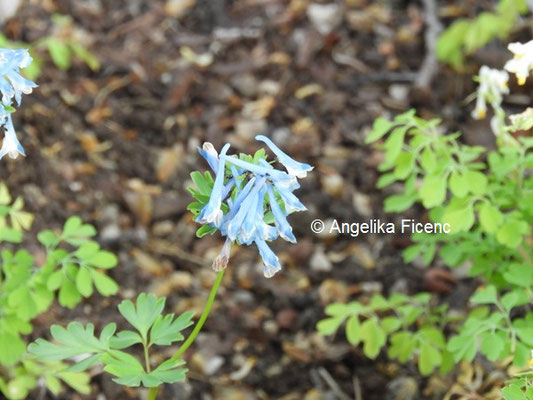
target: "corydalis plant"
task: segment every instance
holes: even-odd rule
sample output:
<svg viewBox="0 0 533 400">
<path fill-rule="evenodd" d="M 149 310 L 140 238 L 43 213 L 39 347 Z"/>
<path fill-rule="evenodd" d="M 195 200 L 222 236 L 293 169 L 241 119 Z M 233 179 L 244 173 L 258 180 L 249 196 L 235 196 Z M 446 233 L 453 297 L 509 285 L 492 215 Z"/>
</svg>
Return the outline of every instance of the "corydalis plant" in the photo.
<svg viewBox="0 0 533 400">
<path fill-rule="evenodd" d="M 4 138 L 2 147 L 0 150 L 0 160 L 7 154 L 12 158 L 17 158 L 19 154 L 25 155 L 24 149 L 18 140 L 16 134 L 12 121 L 11 114 L 15 109 L 12 104 L 14 99 L 17 105 L 20 105 L 22 94 L 30 94 L 37 85 L 33 82 L 25 78 L 20 75 L 20 69 L 28 67 L 31 63 L 32 59 L 27 50 L 22 50 L 0 49 L 0 92 L 2 96 L 0 108 L 0 127 L 4 127 Z"/>
<path fill-rule="evenodd" d="M 514 58 L 508 61 L 504 67 L 506 70 L 515 74 L 519 85 L 524 85 L 533 68 L 533 40 L 523 44 L 518 42 L 508 44 L 508 49 L 514 54 Z"/>
<path fill-rule="evenodd" d="M 189 208 L 195 216 L 195 221 L 205 225 L 197 231 L 198 237 L 219 230 L 226 241 L 218 257 L 214 260 L 213 267 L 218 271 L 225 268 L 228 263 L 232 243 L 248 245 L 255 244 L 263 260 L 265 277 L 271 277 L 281 269 L 279 259 L 266 243 L 280 237 L 292 243 L 296 240 L 286 216 L 294 212 L 307 209 L 292 192 L 300 187 L 297 178 L 304 178 L 314 167 L 296 161 L 282 151 L 269 138 L 259 134 L 256 139 L 265 143 L 276 156 L 278 161 L 284 166 L 287 172 L 275 169 L 269 161 L 263 148 L 251 156 L 242 154 L 238 157 L 226 155 L 230 145 L 226 144 L 218 154 L 211 143 L 206 142 L 199 151 L 215 173 L 214 181 L 209 172 L 202 173 L 194 172 L 190 175 L 197 188 L 188 188 L 197 201 L 190 204 Z"/>
<path fill-rule="evenodd" d="M 518 42 L 509 44 L 508 49 L 514 54 L 514 58 L 505 63 L 504 70 L 493 69 L 486 66 L 481 67 L 478 76 L 474 78 L 479 84 L 477 92 L 472 96 L 476 98 L 476 104 L 474 109 L 471 114 L 474 119 L 485 119 L 487 112 L 487 102 L 491 107 L 494 113 L 490 122 L 491 128 L 498 140 L 499 144 L 511 144 L 516 145 L 516 142 L 510 134 L 513 128 L 506 125 L 506 119 L 507 115 L 502 106 L 503 96 L 509 94 L 509 88 L 508 86 L 509 76 L 508 72 L 515 74 L 519 85 L 524 85 L 533 68 L 533 40 L 523 44 Z"/>
</svg>

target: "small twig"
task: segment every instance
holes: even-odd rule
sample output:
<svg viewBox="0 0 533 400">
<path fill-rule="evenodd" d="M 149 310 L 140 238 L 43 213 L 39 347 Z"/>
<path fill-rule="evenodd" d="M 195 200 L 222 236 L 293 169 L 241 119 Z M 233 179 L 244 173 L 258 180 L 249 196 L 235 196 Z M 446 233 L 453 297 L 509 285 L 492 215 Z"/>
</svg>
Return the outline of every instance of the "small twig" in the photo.
<svg viewBox="0 0 533 400">
<path fill-rule="evenodd" d="M 436 46 L 439 35 L 443 28 L 438 18 L 438 8 L 435 0 L 422 0 L 424 7 L 424 18 L 426 26 L 425 36 L 426 50 L 426 55 L 418 74 L 415 84 L 416 87 L 421 88 L 428 88 L 438 71 L 438 62 L 436 52 Z"/>
<path fill-rule="evenodd" d="M 357 375 L 354 375 L 353 379 L 354 393 L 354 399 L 357 400 L 363 400 L 361 387 L 360 382 L 360 381 Z"/>
<path fill-rule="evenodd" d="M 318 370 L 319 375 L 323 378 L 325 382 L 336 395 L 342 400 L 351 400 L 349 396 L 345 394 L 337 383 L 325 368 L 321 367 Z"/>
</svg>

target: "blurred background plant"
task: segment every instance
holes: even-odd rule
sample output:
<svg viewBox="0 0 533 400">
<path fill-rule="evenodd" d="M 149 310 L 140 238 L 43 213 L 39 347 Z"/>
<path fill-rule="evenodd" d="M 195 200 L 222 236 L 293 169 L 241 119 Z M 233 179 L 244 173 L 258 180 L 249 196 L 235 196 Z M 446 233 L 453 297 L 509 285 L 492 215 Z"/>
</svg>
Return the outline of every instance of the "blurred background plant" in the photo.
<svg viewBox="0 0 533 400">
<path fill-rule="evenodd" d="M 473 18 L 463 18 L 455 20 L 447 29 L 440 34 L 437 43 L 437 55 L 439 60 L 452 66 L 458 69 L 463 69 L 465 66 L 465 61 L 467 56 L 482 48 L 495 39 L 500 39 L 505 41 L 513 30 L 518 28 L 520 24 L 521 16 L 530 12 L 531 3 L 526 0 L 499 0 L 493 11 L 485 11 Z"/>
<path fill-rule="evenodd" d="M 316 328 L 323 334 L 333 334 L 346 319 L 345 336 L 353 346 L 364 343 L 363 352 L 373 359 L 386 344 L 389 334 L 388 355 L 404 363 L 416 358 L 421 375 L 429 375 L 436 367 L 444 374 L 462 360 L 472 363 L 479 353 L 492 362 L 512 363 L 517 368 L 527 368 L 533 346 L 533 313 L 530 308 L 533 298 L 533 243 L 532 239 L 533 209 L 533 137 L 518 135 L 523 129 L 530 130 L 533 126 L 530 108 L 510 119 L 502 107 L 502 98 L 491 101 L 500 126 L 492 132 L 499 140 L 497 149 L 489 150 L 481 146 L 469 146 L 459 142 L 460 133 L 442 134 L 439 118 L 427 121 L 416 116 L 414 109 L 397 116 L 391 121 L 378 117 L 367 139 L 367 143 L 379 143 L 379 148 L 385 152 L 383 161 L 378 167 L 382 174 L 377 184 L 380 189 L 399 181 L 403 183 L 404 193 L 387 197 L 384 203 L 385 211 L 402 213 L 420 202 L 427 211 L 430 222 L 450 224 L 451 232 L 438 234 L 418 233 L 411 236 L 414 243 L 403 251 L 404 262 L 412 262 L 419 258 L 428 266 L 438 256 L 447 266 L 467 268 L 468 277 L 479 277 L 483 283 L 470 298 L 471 310 L 463 319 L 447 315 L 445 304 L 433 311 L 425 309 L 419 304 L 421 298 L 428 304 L 430 296 L 404 297 L 392 296 L 388 301 L 379 296 L 373 297 L 367 305 L 357 302 L 346 304 L 334 303 L 325 309 L 328 318 L 319 322 Z M 490 96 L 500 97 L 507 92 L 507 72 L 492 70 L 489 82 L 481 78 L 477 96 L 487 96 L 487 83 L 500 88 Z M 524 380 L 516 380 L 503 392 L 506 398 L 513 398 L 511 393 L 520 393 L 516 399 L 529 399 L 533 393 Z M 436 314 L 441 317 L 427 319 L 427 315 Z M 364 323 L 359 323 L 359 315 L 366 317 Z M 397 316 L 389 316 L 393 310 Z"/>
<path fill-rule="evenodd" d="M 62 306 L 73 308 L 85 297 L 90 297 L 93 293 L 93 285 L 102 296 L 108 296 L 117 292 L 118 285 L 105 274 L 105 270 L 115 267 L 117 260 L 113 254 L 100 249 L 99 244 L 89 239 L 97 233 L 92 225 L 83 223 L 78 217 L 69 217 L 60 233 L 46 230 L 39 233 L 38 240 L 47 252 L 44 262 L 36 265 L 35 257 L 25 249 L 11 250 L 23 244 L 25 232 L 31 228 L 35 216 L 23 210 L 23 200 L 19 197 L 13 201 L 5 184 L 0 182 L 0 243 L 2 247 L 0 259 L 0 393 L 10 400 L 25 399 L 32 390 L 39 386 L 57 395 L 63 390 L 62 381 L 80 393 L 89 393 L 89 375 L 78 371 L 68 371 L 66 365 L 55 360 L 37 361 L 26 353 L 26 337 L 33 332 L 33 320 L 50 309 L 56 296 Z"/>
<path fill-rule="evenodd" d="M 0 33 L 0 48 L 6 48 L 17 49 L 21 48 L 28 49 L 33 59 L 33 63 L 24 70 L 24 74 L 29 80 L 37 80 L 41 74 L 46 61 L 45 54 L 48 53 L 49 58 L 56 67 L 65 71 L 70 69 L 75 58 L 84 63 L 93 71 L 97 71 L 100 67 L 100 63 L 97 57 L 91 52 L 88 49 L 84 43 L 87 36 L 74 25 L 71 17 L 66 15 L 55 14 L 51 16 L 51 21 L 53 25 L 52 33 L 33 42 L 29 43 L 14 41 L 9 40 L 6 36 Z"/>
</svg>

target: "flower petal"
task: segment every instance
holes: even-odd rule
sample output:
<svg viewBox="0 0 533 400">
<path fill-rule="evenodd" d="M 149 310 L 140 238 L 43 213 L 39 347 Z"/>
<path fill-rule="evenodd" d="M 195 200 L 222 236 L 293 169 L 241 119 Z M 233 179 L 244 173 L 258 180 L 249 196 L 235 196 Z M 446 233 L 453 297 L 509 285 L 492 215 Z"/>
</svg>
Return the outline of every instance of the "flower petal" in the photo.
<svg viewBox="0 0 533 400">
<path fill-rule="evenodd" d="M 285 240 L 296 244 L 296 239 L 292 231 L 292 228 L 288 222 L 279 205 L 276 199 L 273 191 L 271 185 L 268 185 L 268 193 L 269 203 L 275 220 L 275 224 L 281 237 Z"/>
<path fill-rule="evenodd" d="M 198 148 L 198 151 L 202 157 L 206 160 L 211 168 L 215 173 L 216 171 L 217 173 L 219 160 L 218 159 L 218 154 L 215 149 L 213 145 L 209 142 L 205 142 L 202 147 L 203 148 Z"/>
<path fill-rule="evenodd" d="M 224 185 L 225 169 L 225 162 L 223 161 L 218 163 L 217 173 L 209 201 L 197 217 L 196 221 L 202 223 L 211 223 L 218 228 L 222 222 L 223 214 L 221 209 L 223 185 Z M 221 152 L 221 156 L 225 154 L 231 145 L 228 143 L 223 148 Z"/>
<path fill-rule="evenodd" d="M 308 172 L 315 168 L 308 164 L 299 162 L 295 160 L 285 153 L 274 144 L 270 139 L 263 135 L 257 135 L 255 139 L 265 143 L 277 157 L 281 164 L 283 164 L 287 170 L 288 174 L 300 178 L 305 178 Z"/>
<path fill-rule="evenodd" d="M 264 265 L 263 272 L 265 277 L 270 278 L 274 276 L 282 268 L 278 258 L 275 253 L 271 250 L 264 240 L 256 238 L 255 242 L 256 244 Z"/>
<path fill-rule="evenodd" d="M 22 146 L 18 140 L 12 122 L 11 115 L 8 115 L 4 128 L 5 128 L 5 133 L 2 146 L 0 150 L 0 160 L 7 154 L 10 158 L 15 159 L 20 155 L 25 156 L 24 150 Z"/>
</svg>

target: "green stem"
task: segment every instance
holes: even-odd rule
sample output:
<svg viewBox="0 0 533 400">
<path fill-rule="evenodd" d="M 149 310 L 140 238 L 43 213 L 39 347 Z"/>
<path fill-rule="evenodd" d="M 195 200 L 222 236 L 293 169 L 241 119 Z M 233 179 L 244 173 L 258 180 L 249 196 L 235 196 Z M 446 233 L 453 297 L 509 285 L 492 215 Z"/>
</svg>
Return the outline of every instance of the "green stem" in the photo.
<svg viewBox="0 0 533 400">
<path fill-rule="evenodd" d="M 201 330 L 204 324 L 207 319 L 212 307 L 215 298 L 223 277 L 225 269 L 221 269 L 223 270 L 219 271 L 217 277 L 208 297 L 207 302 L 201 315 L 196 325 L 193 330 L 189 336 L 186 340 L 171 359 L 174 360 L 178 360 L 192 344 Z M 157 395 L 158 387 L 153 387 L 149 389 L 147 400 L 156 400 Z"/>
<path fill-rule="evenodd" d="M 144 355 L 146 368 L 146 372 L 149 373 L 151 372 L 151 370 L 149 358 L 148 346 L 144 343 L 143 342 L 144 351 Z"/>
</svg>

